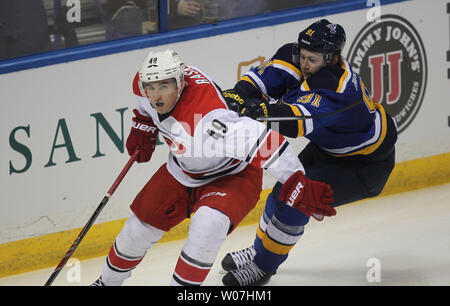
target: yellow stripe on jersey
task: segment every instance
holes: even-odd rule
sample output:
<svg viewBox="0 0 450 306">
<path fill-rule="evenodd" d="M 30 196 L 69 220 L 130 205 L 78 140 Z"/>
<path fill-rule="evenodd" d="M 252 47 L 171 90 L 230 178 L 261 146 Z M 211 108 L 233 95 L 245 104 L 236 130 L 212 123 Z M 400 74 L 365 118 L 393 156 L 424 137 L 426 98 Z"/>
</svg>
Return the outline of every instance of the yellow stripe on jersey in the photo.
<svg viewBox="0 0 450 306">
<path fill-rule="evenodd" d="M 299 120 L 297 121 L 298 129 L 297 138 L 301 137 L 305 134 L 304 127 L 304 120 Z M 294 105 L 293 105 L 286 103 L 281 99 L 281 102 L 290 107 L 295 116 L 303 116 L 303 115 L 299 109 L 299 108 Z"/>
<path fill-rule="evenodd" d="M 266 233 L 261 230 L 259 226 L 258 227 L 257 232 L 257 236 L 261 239 L 263 246 L 269 251 L 276 254 L 281 255 L 285 255 L 289 253 L 289 252 L 295 244 L 289 245 L 285 245 L 277 242 L 271 239 Z"/>
<path fill-rule="evenodd" d="M 256 89 L 257 87 L 253 81 L 246 75 L 245 75 L 241 77 L 240 80 L 241 81 L 245 81 L 251 83 Z"/>
<path fill-rule="evenodd" d="M 310 91 L 310 88 L 308 84 L 306 79 L 305 79 L 302 84 L 301 86 L 303 86 L 302 91 L 304 88 L 304 91 Z"/>
<path fill-rule="evenodd" d="M 373 153 L 376 149 L 378 149 L 384 140 L 386 136 L 387 130 L 387 120 L 386 113 L 382 105 L 378 103 L 374 102 L 373 103 L 373 104 L 378 111 L 380 112 L 381 120 L 381 131 L 379 139 L 373 144 L 366 147 L 360 150 L 347 154 L 330 154 L 337 157 L 341 157 L 355 155 L 359 154 L 366 155 Z"/>
<path fill-rule="evenodd" d="M 348 71 L 346 66 L 344 62 L 342 62 L 341 66 L 344 70 L 344 72 L 339 81 L 339 84 L 337 89 L 336 92 L 341 93 L 343 88 L 344 82 L 347 78 L 349 74 L 349 71 Z"/>
<path fill-rule="evenodd" d="M 362 92 L 364 101 L 370 112 L 373 113 L 375 109 L 375 106 L 371 96 L 366 91 L 366 89 L 363 81 L 360 79 L 361 90 Z"/>
<path fill-rule="evenodd" d="M 239 81 L 245 81 L 250 83 L 256 88 L 260 91 L 253 81 L 252 80 L 251 78 L 246 75 L 245 75 L 241 77 Z M 267 96 L 262 92 L 260 92 L 262 97 L 267 101 L 269 101 L 270 100 L 268 96 Z"/>
<path fill-rule="evenodd" d="M 278 64 L 283 66 L 291 70 L 297 75 L 299 76 L 299 80 L 302 76 L 302 74 L 300 70 L 301 69 L 299 69 L 293 65 L 287 62 L 277 59 L 276 58 L 273 62 L 274 64 Z"/>
</svg>

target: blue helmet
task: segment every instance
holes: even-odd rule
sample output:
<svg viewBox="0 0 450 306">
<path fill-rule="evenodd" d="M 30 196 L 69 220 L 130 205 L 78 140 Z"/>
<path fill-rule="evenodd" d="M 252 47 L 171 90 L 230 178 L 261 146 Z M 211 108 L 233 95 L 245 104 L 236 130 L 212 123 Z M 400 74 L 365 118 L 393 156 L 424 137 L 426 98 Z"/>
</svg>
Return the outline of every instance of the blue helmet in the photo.
<svg viewBox="0 0 450 306">
<path fill-rule="evenodd" d="M 297 55 L 297 62 L 300 49 L 306 49 L 311 51 L 323 53 L 326 63 L 329 64 L 331 60 L 332 55 L 340 52 L 344 48 L 346 40 L 346 33 L 341 25 L 332 23 L 325 19 L 322 19 L 312 24 L 298 35 L 298 40 L 294 45 L 293 55 L 294 57 L 294 62 Z"/>
</svg>

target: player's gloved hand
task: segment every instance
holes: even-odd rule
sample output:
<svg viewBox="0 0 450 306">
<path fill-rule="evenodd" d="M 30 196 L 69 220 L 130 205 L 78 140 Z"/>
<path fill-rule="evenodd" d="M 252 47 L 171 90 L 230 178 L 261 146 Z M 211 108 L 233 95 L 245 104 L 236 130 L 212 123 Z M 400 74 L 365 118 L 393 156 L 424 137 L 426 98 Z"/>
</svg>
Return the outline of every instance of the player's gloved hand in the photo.
<svg viewBox="0 0 450 306">
<path fill-rule="evenodd" d="M 269 103 L 264 100 L 255 98 L 250 98 L 246 99 L 245 104 L 240 113 L 241 116 L 246 116 L 255 119 L 259 117 L 268 117 L 269 115 Z"/>
<path fill-rule="evenodd" d="M 227 104 L 229 109 L 236 112 L 240 114 L 244 104 L 244 100 L 232 89 L 230 89 L 223 91 L 222 94 Z"/>
<path fill-rule="evenodd" d="M 131 120 L 133 121 L 131 130 L 126 142 L 126 147 L 129 155 L 131 156 L 136 149 L 139 149 L 140 151 L 137 161 L 138 163 L 147 162 L 149 161 L 155 149 L 156 144 L 157 140 L 158 130 L 154 124 L 151 118 L 142 115 L 135 109 L 133 110 L 135 117 Z"/>
<path fill-rule="evenodd" d="M 301 171 L 297 171 L 284 183 L 281 190 L 279 199 L 288 205 L 296 208 L 307 216 L 312 216 L 319 221 L 323 220 L 324 216 L 332 216 L 336 215 L 336 210 L 331 205 L 334 201 L 333 196 L 333 192 L 331 188 L 328 184 L 321 182 L 308 179 Z"/>
</svg>

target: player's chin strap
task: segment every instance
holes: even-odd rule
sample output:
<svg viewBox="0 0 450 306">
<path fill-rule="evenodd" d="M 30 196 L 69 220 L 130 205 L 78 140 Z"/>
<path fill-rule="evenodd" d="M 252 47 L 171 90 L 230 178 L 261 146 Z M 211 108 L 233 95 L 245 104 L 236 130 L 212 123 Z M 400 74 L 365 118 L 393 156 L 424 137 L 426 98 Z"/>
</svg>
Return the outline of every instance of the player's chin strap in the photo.
<svg viewBox="0 0 450 306">
<path fill-rule="evenodd" d="M 297 120 L 314 119 L 318 119 L 334 115 L 348 110 L 353 108 L 357 106 L 363 102 L 363 99 L 359 100 L 333 112 L 328 113 L 314 116 L 294 116 L 272 117 L 271 116 L 265 117 L 257 117 L 256 120 L 259 121 L 290 121 Z"/>
</svg>

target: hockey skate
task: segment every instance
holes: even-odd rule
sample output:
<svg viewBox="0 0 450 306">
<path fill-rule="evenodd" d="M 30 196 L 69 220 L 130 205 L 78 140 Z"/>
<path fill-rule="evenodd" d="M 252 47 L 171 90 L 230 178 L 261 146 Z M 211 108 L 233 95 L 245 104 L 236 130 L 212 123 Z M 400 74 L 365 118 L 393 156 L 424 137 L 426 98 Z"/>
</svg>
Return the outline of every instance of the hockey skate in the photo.
<svg viewBox="0 0 450 306">
<path fill-rule="evenodd" d="M 267 284 L 270 280 L 270 278 L 276 273 L 267 273 L 258 268 L 254 262 L 250 261 L 246 266 L 239 269 L 228 272 L 222 279 L 222 283 L 226 286 L 261 286 Z"/>
<path fill-rule="evenodd" d="M 92 283 L 91 286 L 106 286 L 106 285 L 103 281 L 101 277 L 101 275 L 97 280 Z"/>
<path fill-rule="evenodd" d="M 221 263 L 222 268 L 227 272 L 242 268 L 250 264 L 255 256 L 256 252 L 253 245 L 249 247 L 241 250 L 229 253 L 226 254 Z"/>
</svg>

